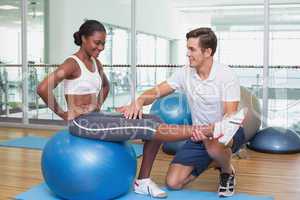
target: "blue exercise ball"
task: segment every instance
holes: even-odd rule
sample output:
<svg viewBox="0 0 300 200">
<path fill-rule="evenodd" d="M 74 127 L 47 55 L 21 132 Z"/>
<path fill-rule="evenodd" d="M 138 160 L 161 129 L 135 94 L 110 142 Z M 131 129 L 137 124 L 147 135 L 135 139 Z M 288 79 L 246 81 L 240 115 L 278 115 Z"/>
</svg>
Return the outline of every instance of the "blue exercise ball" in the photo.
<svg viewBox="0 0 300 200">
<path fill-rule="evenodd" d="M 131 145 L 124 143 L 108 142 L 83 138 L 71 135 L 68 131 L 60 131 L 50 139 L 43 150 L 41 163 L 43 176 L 50 190 L 60 197 L 69 200 L 86 200 L 113 199 L 126 193 L 131 189 L 136 173 L 137 164 L 135 153 Z"/>
<path fill-rule="evenodd" d="M 176 124 L 181 125 L 188 124 L 192 124 L 192 120 L 191 113 L 188 103 L 187 97 L 183 94 L 177 92 L 170 95 L 160 98 L 154 102 L 152 106 L 151 105 L 150 113 L 159 116 L 163 122 L 167 123 L 168 124 Z"/>
<path fill-rule="evenodd" d="M 162 121 L 167 124 L 187 125 L 191 125 L 192 124 L 192 120 L 191 113 L 188 103 L 187 98 L 184 94 L 177 92 L 170 95 L 161 98 L 155 101 L 150 110 L 150 113 L 159 116 Z M 182 146 L 185 142 L 186 141 L 181 141 L 177 142 L 164 142 L 162 148 L 163 152 L 164 152 L 171 155 L 177 154 L 176 153 Z"/>
<path fill-rule="evenodd" d="M 295 153 L 300 152 L 300 136 L 294 131 L 290 129 L 288 129 L 277 127 L 268 127 L 266 128 L 261 130 L 257 132 L 257 133 L 250 141 L 248 145 L 249 148 L 256 151 L 267 153 Z"/>
</svg>

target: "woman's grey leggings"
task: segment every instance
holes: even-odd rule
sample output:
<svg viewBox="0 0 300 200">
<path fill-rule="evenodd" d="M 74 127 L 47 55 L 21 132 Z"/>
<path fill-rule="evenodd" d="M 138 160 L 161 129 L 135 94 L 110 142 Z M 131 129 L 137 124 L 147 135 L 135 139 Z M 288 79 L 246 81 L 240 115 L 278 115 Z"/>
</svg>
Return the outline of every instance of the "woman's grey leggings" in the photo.
<svg viewBox="0 0 300 200">
<path fill-rule="evenodd" d="M 128 119 L 124 118 L 122 114 L 107 113 L 97 112 L 91 112 L 91 113 L 80 116 L 69 122 L 69 131 L 74 135 L 82 137 L 111 141 L 123 141 L 127 140 L 136 139 L 151 140 L 154 136 L 158 127 L 162 122 L 157 116 L 153 115 L 143 115 L 143 119 Z"/>
</svg>

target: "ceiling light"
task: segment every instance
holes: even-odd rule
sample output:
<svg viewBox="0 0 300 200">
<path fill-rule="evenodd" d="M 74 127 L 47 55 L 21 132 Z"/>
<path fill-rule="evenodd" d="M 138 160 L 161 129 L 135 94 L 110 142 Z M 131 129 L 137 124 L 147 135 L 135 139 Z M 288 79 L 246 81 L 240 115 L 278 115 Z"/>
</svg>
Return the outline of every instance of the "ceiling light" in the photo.
<svg viewBox="0 0 300 200">
<path fill-rule="evenodd" d="M 14 24 L 21 24 L 21 21 L 13 21 Z"/>
<path fill-rule="evenodd" d="M 28 15 L 33 16 L 42 16 L 45 14 L 42 12 L 29 12 Z"/>
<path fill-rule="evenodd" d="M 264 4 L 251 4 L 249 5 L 232 5 L 214 6 L 202 6 L 184 7 L 178 7 L 179 10 L 184 11 L 204 11 L 223 10 L 230 10 L 249 9 L 262 9 L 264 8 Z M 281 8 L 279 9 L 286 8 L 300 8 L 300 4 L 296 3 L 298 4 L 272 4 L 271 3 L 270 8 Z"/>
<path fill-rule="evenodd" d="M 15 10 L 20 9 L 18 7 L 9 5 L 2 5 L 1 7 L 0 5 L 0 9 L 3 10 Z"/>
</svg>

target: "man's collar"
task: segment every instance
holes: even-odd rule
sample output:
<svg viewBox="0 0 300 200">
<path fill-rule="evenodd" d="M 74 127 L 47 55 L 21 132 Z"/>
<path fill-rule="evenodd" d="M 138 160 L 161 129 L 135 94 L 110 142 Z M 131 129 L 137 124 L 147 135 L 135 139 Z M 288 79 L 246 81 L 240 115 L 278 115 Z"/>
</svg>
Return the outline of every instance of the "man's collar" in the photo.
<svg viewBox="0 0 300 200">
<path fill-rule="evenodd" d="M 209 74 L 208 78 L 203 81 L 209 81 L 214 80 L 216 76 L 217 70 L 216 62 L 214 60 L 210 71 Z M 193 73 L 194 71 L 194 76 L 196 76 L 198 78 L 202 80 L 197 72 L 198 71 L 194 68 L 192 68 Z"/>
</svg>

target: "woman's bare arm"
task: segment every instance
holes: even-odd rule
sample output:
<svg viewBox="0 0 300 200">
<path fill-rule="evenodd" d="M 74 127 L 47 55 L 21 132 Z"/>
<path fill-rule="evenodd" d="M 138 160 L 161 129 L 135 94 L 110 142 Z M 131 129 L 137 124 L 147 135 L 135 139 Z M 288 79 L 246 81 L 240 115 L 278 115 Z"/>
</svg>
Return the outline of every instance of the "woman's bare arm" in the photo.
<svg viewBox="0 0 300 200">
<path fill-rule="evenodd" d="M 70 78 L 72 78 L 72 74 L 76 69 L 76 65 L 74 60 L 70 58 L 69 58 L 53 72 L 50 74 L 38 85 L 37 90 L 38 95 L 40 96 L 45 103 L 52 111 L 65 120 L 67 120 L 67 113 L 59 106 L 53 93 L 53 91 L 57 86 L 57 85 L 65 79 Z"/>
</svg>

